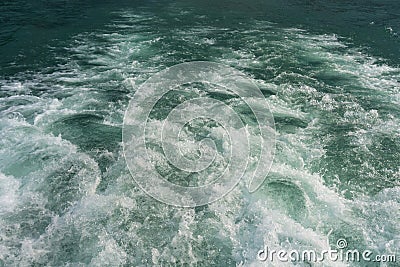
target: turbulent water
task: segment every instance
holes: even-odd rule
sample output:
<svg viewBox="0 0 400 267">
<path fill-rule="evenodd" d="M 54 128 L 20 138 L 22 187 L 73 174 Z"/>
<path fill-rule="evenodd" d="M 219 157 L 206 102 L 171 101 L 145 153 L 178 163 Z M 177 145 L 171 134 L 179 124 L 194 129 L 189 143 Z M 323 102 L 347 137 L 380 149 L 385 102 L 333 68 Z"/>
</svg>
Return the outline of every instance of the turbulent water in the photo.
<svg viewBox="0 0 400 267">
<path fill-rule="evenodd" d="M 270 249 L 322 250 L 334 246 L 339 238 L 345 238 L 350 249 L 370 250 L 376 255 L 396 255 L 400 261 L 400 91 L 400 6 L 398 1 L 363 1 L 348 3 L 341 1 L 122 1 L 97 3 L 88 1 L 84 4 L 73 1 L 3 1 L 0 5 L 0 130 L 0 266 L 226 266 L 281 266 L 279 262 L 261 264 L 256 253 L 267 245 Z M 274 116 L 276 132 L 276 153 L 272 168 L 261 188 L 251 195 L 242 183 L 222 199 L 209 205 L 193 208 L 178 208 L 158 202 L 141 191 L 128 171 L 122 149 L 122 126 L 125 109 L 138 87 L 154 73 L 176 64 L 196 60 L 206 60 L 234 67 L 253 79 L 262 91 Z M 281 264 L 287 266 L 396 266 L 400 263 L 297 262 Z M 233 96 L 216 93 L 212 96 L 235 108 L 252 129 L 252 118 Z M 154 110 L 153 120 L 164 118 L 171 107 L 186 99 L 167 94 L 163 103 Z M 182 177 L 163 167 L 164 161 L 150 163 L 161 166 L 160 172 L 179 183 L 191 184 L 190 177 Z"/>
</svg>

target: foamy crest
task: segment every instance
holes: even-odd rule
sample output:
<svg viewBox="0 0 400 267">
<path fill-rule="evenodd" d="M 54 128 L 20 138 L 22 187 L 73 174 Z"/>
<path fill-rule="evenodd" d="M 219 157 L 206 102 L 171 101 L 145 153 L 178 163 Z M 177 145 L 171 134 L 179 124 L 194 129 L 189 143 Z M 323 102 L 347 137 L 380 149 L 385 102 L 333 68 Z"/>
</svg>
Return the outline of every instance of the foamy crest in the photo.
<svg viewBox="0 0 400 267">
<path fill-rule="evenodd" d="M 153 197 L 161 201 L 172 205 L 190 207 L 208 204 L 220 198 L 232 190 L 245 173 L 249 161 L 256 162 L 248 186 L 250 192 L 254 191 L 260 186 L 269 170 L 272 161 L 274 150 L 274 123 L 266 101 L 260 90 L 247 78 L 243 74 L 236 70 L 220 64 L 208 62 L 191 62 L 174 66 L 153 76 L 139 88 L 127 109 L 124 120 L 123 138 L 125 157 L 133 177 L 143 190 Z M 257 121 L 259 134 L 257 143 L 261 148 L 258 155 L 250 155 L 250 148 L 252 140 L 246 126 L 236 111 L 224 102 L 210 97 L 204 96 L 188 100 L 177 106 L 170 112 L 158 131 L 150 131 L 152 140 L 161 140 L 162 153 L 175 168 L 192 174 L 202 172 L 213 164 L 220 151 L 227 159 L 225 168 L 221 171 L 217 182 L 194 187 L 184 187 L 165 180 L 151 163 L 154 156 L 148 147 L 149 143 L 146 139 L 147 122 L 154 107 L 168 92 L 181 85 L 191 83 L 206 83 L 220 86 L 225 91 L 238 96 L 251 110 Z M 199 119 L 214 122 L 215 128 L 226 131 L 222 136 L 222 140 L 213 140 L 212 134 L 200 140 L 190 139 L 182 133 L 185 126 Z M 223 144 L 217 149 L 218 141 Z"/>
</svg>

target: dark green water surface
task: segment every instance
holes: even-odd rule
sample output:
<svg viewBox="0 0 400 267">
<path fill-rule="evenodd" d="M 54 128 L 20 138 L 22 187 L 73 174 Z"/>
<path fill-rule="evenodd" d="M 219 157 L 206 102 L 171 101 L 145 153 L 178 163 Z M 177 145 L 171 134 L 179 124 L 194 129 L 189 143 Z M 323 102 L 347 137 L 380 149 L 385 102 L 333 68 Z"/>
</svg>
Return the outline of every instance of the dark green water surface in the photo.
<svg viewBox="0 0 400 267">
<path fill-rule="evenodd" d="M 261 248 L 296 250 L 335 248 L 338 238 L 346 239 L 349 249 L 370 250 L 376 255 L 400 255 L 400 1 L 374 1 L 220 0 L 208 1 L 0 1 L 0 266 L 238 266 L 261 266 L 256 254 Z M 209 205 L 195 208 L 179 208 L 168 206 L 149 197 L 138 188 L 127 169 L 121 146 L 123 116 L 130 99 L 141 84 L 154 73 L 176 64 L 196 60 L 204 60 L 226 64 L 245 73 L 259 85 L 273 113 L 276 125 L 276 154 L 271 171 L 261 188 L 251 195 L 240 185 L 223 199 Z M 170 94 L 161 101 L 152 114 L 155 125 L 175 106 L 189 97 Z M 255 129 L 251 115 L 234 97 L 211 91 L 210 96 L 236 108 L 251 131 Z M 169 179 L 191 185 L 192 176 L 181 176 L 156 159 L 153 164 Z M 360 262 L 327 262 L 320 266 L 398 266 L 394 263 Z M 296 262 L 284 266 L 319 266 L 314 263 Z M 189 129 L 197 137 L 205 133 L 198 127 Z M 154 144 L 154 153 L 162 154 Z M 149 129 L 157 133 L 158 127 Z"/>
</svg>

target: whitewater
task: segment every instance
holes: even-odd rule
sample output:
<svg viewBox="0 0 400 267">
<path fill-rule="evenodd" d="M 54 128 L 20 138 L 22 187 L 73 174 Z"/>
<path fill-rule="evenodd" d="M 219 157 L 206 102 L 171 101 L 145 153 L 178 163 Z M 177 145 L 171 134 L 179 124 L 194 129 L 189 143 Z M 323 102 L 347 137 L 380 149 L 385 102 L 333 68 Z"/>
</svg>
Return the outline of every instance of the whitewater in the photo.
<svg viewBox="0 0 400 267">
<path fill-rule="evenodd" d="M 400 255 L 400 67 L 351 44 L 352 40 L 334 33 L 316 33 L 302 27 L 288 27 L 257 17 L 226 24 L 214 14 L 203 14 L 171 5 L 161 14 L 146 9 L 116 10 L 111 21 L 100 29 L 73 34 L 63 47 L 52 54 L 56 63 L 0 76 L 0 266 L 297 266 L 399 266 L 395 263 L 333 262 L 262 263 L 257 257 L 259 250 L 267 247 L 271 249 L 320 250 L 336 247 L 337 240 L 346 239 L 348 249 L 372 250 L 374 255 Z M 153 199 L 140 189 L 128 169 L 122 147 L 122 134 L 124 114 L 137 89 L 151 76 L 176 64 L 200 60 L 223 64 L 241 71 L 259 87 L 267 102 L 275 122 L 275 156 L 269 173 L 261 187 L 251 194 L 243 181 L 223 198 L 207 205 L 196 207 L 175 207 Z M 257 135 L 257 128 L 247 107 L 235 96 L 218 91 L 210 85 L 195 85 L 167 95 L 153 111 L 147 135 L 156 136 L 160 125 L 173 107 L 196 95 L 206 94 L 233 108 L 241 117 L 252 134 Z M 201 182 L 199 177 L 184 174 L 168 165 L 162 151 L 154 143 L 151 162 L 166 179 L 187 186 Z M 204 174 L 210 181 L 227 163 L 222 156 Z M 190 126 L 186 133 L 196 138 L 203 135 L 204 123 Z"/>
</svg>

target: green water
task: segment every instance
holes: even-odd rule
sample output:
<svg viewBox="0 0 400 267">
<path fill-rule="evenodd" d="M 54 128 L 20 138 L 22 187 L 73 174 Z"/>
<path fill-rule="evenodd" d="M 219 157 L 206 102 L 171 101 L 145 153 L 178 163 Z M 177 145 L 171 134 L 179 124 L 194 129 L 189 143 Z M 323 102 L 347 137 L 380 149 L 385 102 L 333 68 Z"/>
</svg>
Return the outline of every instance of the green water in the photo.
<svg viewBox="0 0 400 267">
<path fill-rule="evenodd" d="M 215 1 L 87 1 L 83 3 L 76 1 L 3 1 L 0 6 L 0 266 L 237 266 L 262 266 L 256 253 L 265 246 L 272 249 L 323 250 L 329 245 L 334 248 L 339 238 L 345 238 L 350 249 L 370 250 L 375 254 L 400 255 L 400 97 L 399 1 L 361 1 L 352 3 L 341 1 Z M 131 177 L 122 152 L 122 126 L 125 109 L 138 87 L 153 74 L 177 63 L 204 60 L 225 64 L 241 71 L 253 79 L 263 92 L 274 116 L 276 132 L 276 154 L 271 171 L 260 189 L 251 195 L 242 183 L 220 201 L 196 208 L 177 208 L 158 202 L 142 192 Z M 281 265 L 277 261 L 263 266 L 398 266 L 399 263 L 356 262 L 292 263 Z M 167 96 L 152 113 L 152 119 L 161 121 L 173 106 L 190 96 Z M 252 118 L 234 97 L 214 92 L 213 97 L 239 110 L 244 121 L 254 130 Z M 194 181 L 161 168 L 160 172 L 176 182 L 189 185 Z M 203 135 L 200 126 L 191 128 L 195 136 Z M 162 160 L 148 163 L 163 167 Z"/>
</svg>

